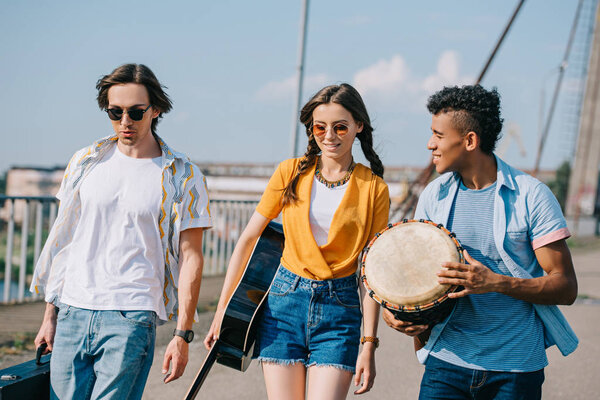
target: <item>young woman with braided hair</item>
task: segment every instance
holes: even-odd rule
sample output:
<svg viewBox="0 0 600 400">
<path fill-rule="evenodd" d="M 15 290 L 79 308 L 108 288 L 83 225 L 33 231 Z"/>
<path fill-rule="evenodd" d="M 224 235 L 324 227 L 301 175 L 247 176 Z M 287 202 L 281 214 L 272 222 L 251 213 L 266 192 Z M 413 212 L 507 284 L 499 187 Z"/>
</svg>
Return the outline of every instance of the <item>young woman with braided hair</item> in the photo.
<svg viewBox="0 0 600 400">
<path fill-rule="evenodd" d="M 387 224 L 389 209 L 389 191 L 382 178 L 383 166 L 373 147 L 372 128 L 366 108 L 358 92 L 348 83 L 324 87 L 302 108 L 300 119 L 306 128 L 308 147 L 303 157 L 287 160 L 281 163 L 271 178 L 259 204 L 240 238 L 232 255 L 215 317 L 204 342 L 209 349 L 217 338 L 226 303 L 233 292 L 256 242 L 267 224 L 282 212 L 285 242 L 281 263 L 268 296 L 260 322 L 256 348 L 257 358 L 261 361 L 269 399 L 345 399 L 355 372 L 354 384 L 361 387 L 354 393 L 360 394 L 371 390 L 375 376 L 374 353 L 379 341 L 376 337 L 379 307 L 369 296 L 362 296 L 362 339 L 361 334 L 361 304 L 356 273 L 358 256 L 370 239 Z M 354 162 L 351 151 L 356 138 L 372 168 Z M 360 341 L 365 345 L 358 355 Z"/>
</svg>

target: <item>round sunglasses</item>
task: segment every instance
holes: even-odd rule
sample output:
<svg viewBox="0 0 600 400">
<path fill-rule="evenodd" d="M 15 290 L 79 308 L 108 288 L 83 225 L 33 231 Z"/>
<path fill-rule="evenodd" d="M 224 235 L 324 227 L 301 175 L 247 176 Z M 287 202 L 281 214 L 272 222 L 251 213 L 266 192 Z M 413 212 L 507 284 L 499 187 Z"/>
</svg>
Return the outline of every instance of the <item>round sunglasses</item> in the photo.
<svg viewBox="0 0 600 400">
<path fill-rule="evenodd" d="M 143 119 L 144 113 L 152 106 L 150 104 L 145 110 L 138 109 L 134 109 L 125 111 L 119 108 L 110 108 L 106 109 L 107 114 L 110 119 L 116 121 L 120 121 L 125 113 L 128 115 L 131 120 L 135 121 L 139 121 Z"/>
<path fill-rule="evenodd" d="M 327 132 L 327 125 L 321 124 L 313 124 L 310 129 L 310 132 L 316 137 L 322 138 Z M 337 136 L 342 137 L 346 135 L 349 131 L 349 127 L 342 123 L 335 123 L 331 129 Z"/>
</svg>

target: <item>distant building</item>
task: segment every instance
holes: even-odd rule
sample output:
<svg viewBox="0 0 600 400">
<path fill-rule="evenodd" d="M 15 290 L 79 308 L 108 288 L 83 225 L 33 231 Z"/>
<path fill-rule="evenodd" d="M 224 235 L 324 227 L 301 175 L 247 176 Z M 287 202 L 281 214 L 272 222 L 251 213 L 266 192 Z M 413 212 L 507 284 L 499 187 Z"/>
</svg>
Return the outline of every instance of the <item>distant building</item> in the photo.
<svg viewBox="0 0 600 400">
<path fill-rule="evenodd" d="M 259 200 L 266 186 L 271 175 L 276 168 L 276 164 L 272 163 L 196 163 L 206 177 L 209 194 L 212 199 L 239 200 Z"/>
<path fill-rule="evenodd" d="M 29 166 L 16 166 L 10 168 L 6 175 L 6 196 L 55 196 L 60 186 L 64 172 L 64 166 L 59 166 L 51 168 L 44 168 Z M 15 200 L 14 219 L 17 223 L 22 221 L 25 204 L 24 200 Z M 10 211 L 8 204 L 4 204 L 0 210 L 0 218 L 6 222 L 10 216 Z"/>
<path fill-rule="evenodd" d="M 238 200 L 259 200 L 267 184 L 269 179 L 276 167 L 276 163 L 197 163 L 207 180 L 207 185 L 211 199 Z M 7 172 L 6 189 L 6 194 L 10 196 L 54 196 L 58 191 L 64 172 L 64 167 L 45 168 L 31 167 L 13 167 Z M 392 205 L 400 203 L 405 199 L 410 182 L 416 179 L 423 167 L 386 167 L 384 177 L 389 186 Z M 21 222 L 24 203 L 18 200 L 15 204 L 15 222 Z M 554 179 L 555 171 L 542 171 L 537 176 L 545 181 Z M 0 218 L 7 220 L 9 211 L 5 205 L 0 211 Z"/>
<path fill-rule="evenodd" d="M 207 185 L 211 198 L 233 200 L 259 200 L 267 184 L 270 177 L 276 168 L 276 164 L 270 163 L 197 163 L 207 179 Z M 401 202 L 405 197 L 409 182 L 416 178 L 423 168 L 417 167 L 385 167 L 385 179 L 389 186 L 392 202 Z"/>
</svg>

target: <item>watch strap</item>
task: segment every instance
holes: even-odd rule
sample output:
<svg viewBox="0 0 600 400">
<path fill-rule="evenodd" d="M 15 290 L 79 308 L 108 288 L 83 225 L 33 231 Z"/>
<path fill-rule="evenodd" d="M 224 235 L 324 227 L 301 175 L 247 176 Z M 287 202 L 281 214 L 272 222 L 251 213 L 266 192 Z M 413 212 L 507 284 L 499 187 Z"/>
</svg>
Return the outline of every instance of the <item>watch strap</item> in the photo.
<svg viewBox="0 0 600 400">
<path fill-rule="evenodd" d="M 193 339 L 194 338 L 194 334 L 193 330 L 184 330 L 174 329 L 173 334 L 173 336 L 178 336 L 183 338 L 186 343 L 190 343 Z"/>
</svg>

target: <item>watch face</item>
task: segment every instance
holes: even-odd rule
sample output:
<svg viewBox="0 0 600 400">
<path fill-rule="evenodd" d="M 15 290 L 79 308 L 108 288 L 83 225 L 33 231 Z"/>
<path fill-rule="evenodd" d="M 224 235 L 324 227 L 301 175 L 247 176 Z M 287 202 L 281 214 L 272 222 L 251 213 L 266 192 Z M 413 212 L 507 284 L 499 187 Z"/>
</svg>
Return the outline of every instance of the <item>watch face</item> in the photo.
<svg viewBox="0 0 600 400">
<path fill-rule="evenodd" d="M 193 340 L 194 336 L 194 332 L 191 330 L 190 330 L 186 332 L 186 336 L 185 338 L 186 342 L 190 343 Z"/>
<path fill-rule="evenodd" d="M 173 335 L 182 337 L 187 343 L 189 343 L 193 340 L 194 336 L 194 334 L 193 330 L 189 330 L 185 331 L 176 329 L 173 331 Z"/>
</svg>

